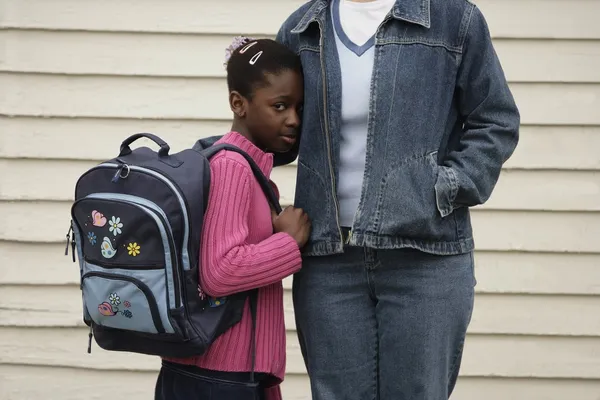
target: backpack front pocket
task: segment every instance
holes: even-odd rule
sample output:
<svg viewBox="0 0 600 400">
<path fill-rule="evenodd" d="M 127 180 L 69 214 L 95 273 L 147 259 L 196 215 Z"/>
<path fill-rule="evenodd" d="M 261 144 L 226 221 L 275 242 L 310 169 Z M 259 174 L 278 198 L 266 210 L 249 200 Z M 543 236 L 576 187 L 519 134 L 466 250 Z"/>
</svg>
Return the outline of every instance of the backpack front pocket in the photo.
<svg viewBox="0 0 600 400">
<path fill-rule="evenodd" d="M 77 243 L 81 256 L 81 287 L 83 291 L 84 314 L 87 320 L 91 319 L 95 324 L 115 328 L 150 333 L 176 333 L 172 313 L 178 313 L 182 305 L 181 274 L 171 227 L 163 210 L 151 201 L 134 196 L 112 193 L 94 193 L 76 202 L 72 209 L 72 217 L 78 234 Z"/>
<path fill-rule="evenodd" d="M 82 286 L 84 302 L 88 313 L 95 324 L 107 327 L 149 333 L 166 333 L 164 318 L 168 323 L 168 317 L 165 309 L 161 311 L 156 298 L 151 288 L 140 280 L 130 276 L 100 272 L 87 272 L 82 279 Z"/>
<path fill-rule="evenodd" d="M 107 193 L 94 193 L 74 203 L 71 214 L 79 232 L 78 244 L 81 248 L 84 259 L 82 263 L 82 274 L 89 272 L 85 265 L 92 264 L 100 266 L 105 270 L 114 269 L 137 271 L 162 270 L 166 285 L 164 289 L 167 295 L 168 308 L 172 310 L 177 309 L 181 306 L 180 271 L 171 227 L 163 211 L 154 203 L 142 198 L 127 195 Z"/>
</svg>

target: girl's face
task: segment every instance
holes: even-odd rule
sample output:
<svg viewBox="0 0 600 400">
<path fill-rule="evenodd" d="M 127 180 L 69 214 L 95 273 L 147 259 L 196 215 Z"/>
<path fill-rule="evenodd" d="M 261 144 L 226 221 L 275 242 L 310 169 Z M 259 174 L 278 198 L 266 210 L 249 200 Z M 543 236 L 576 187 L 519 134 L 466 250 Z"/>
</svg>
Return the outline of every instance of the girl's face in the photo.
<svg viewBox="0 0 600 400">
<path fill-rule="evenodd" d="M 303 76 L 297 72 L 292 70 L 285 70 L 277 74 L 265 74 L 265 85 L 258 87 L 254 90 L 252 100 L 244 100 L 245 112 L 244 121 L 251 140 L 260 148 L 272 152 L 285 152 L 290 150 L 298 139 L 304 95 L 303 90 Z"/>
</svg>

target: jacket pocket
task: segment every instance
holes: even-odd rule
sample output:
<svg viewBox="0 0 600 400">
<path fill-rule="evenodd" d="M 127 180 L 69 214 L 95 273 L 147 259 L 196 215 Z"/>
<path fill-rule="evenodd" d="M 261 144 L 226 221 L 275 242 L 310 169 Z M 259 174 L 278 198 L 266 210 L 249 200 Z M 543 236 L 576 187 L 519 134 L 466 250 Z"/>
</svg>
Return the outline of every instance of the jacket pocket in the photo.
<svg viewBox="0 0 600 400">
<path fill-rule="evenodd" d="M 435 185 L 436 204 L 437 209 L 441 217 L 445 217 L 451 214 L 455 209 L 454 203 L 458 190 L 458 180 L 455 171 L 448 167 L 443 166 L 439 166 L 437 178 Z"/>
<path fill-rule="evenodd" d="M 375 223 L 375 233 L 386 236 L 396 236 L 416 240 L 439 241 L 453 241 L 457 240 L 455 223 L 453 218 L 443 218 L 438 210 L 436 191 L 436 184 L 441 167 L 437 165 L 437 152 L 433 152 L 424 156 L 411 159 L 404 162 L 390 170 L 382 180 L 377 203 Z"/>
</svg>

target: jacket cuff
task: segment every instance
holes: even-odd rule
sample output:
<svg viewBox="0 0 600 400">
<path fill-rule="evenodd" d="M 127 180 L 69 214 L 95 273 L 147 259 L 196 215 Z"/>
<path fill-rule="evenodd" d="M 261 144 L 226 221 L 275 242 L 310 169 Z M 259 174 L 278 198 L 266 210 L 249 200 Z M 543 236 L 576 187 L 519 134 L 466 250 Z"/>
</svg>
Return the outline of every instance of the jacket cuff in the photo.
<svg viewBox="0 0 600 400">
<path fill-rule="evenodd" d="M 458 191 L 458 178 L 455 171 L 452 168 L 444 166 L 439 166 L 437 179 L 435 185 L 436 204 L 438 211 L 442 218 L 448 216 L 457 208 L 454 204 Z"/>
</svg>

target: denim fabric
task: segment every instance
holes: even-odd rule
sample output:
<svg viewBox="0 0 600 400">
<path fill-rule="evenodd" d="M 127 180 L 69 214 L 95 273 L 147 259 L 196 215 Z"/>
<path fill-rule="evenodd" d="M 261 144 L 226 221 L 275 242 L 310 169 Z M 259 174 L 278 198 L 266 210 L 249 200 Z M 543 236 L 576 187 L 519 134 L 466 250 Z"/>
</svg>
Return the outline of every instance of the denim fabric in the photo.
<svg viewBox="0 0 600 400">
<path fill-rule="evenodd" d="M 409 249 L 391 250 L 378 250 L 346 246 L 344 254 L 305 258 L 303 269 L 294 277 L 293 294 L 297 327 L 302 351 L 311 380 L 312 400 L 446 400 L 450 396 L 458 375 L 465 335 L 472 314 L 475 281 L 472 253 L 448 256 L 440 256 Z"/>
<path fill-rule="evenodd" d="M 370 94 L 366 163 L 361 198 L 347 244 L 378 249 L 412 248 L 440 255 L 469 253 L 474 247 L 468 207 L 484 203 L 493 191 L 503 163 L 512 155 L 518 140 L 519 114 L 491 41 L 487 25 L 479 9 L 466 0 L 399 0 L 375 35 L 375 61 Z M 312 232 L 304 255 L 328 255 L 342 252 L 345 246 L 339 221 L 336 183 L 339 177 L 341 109 L 341 74 L 328 0 L 313 0 L 295 11 L 282 26 L 277 39 L 300 55 L 305 75 L 305 100 L 299 152 L 295 205 L 304 209 L 312 219 Z M 276 164 L 288 163 L 297 156 L 294 152 L 276 158 Z"/>
</svg>

